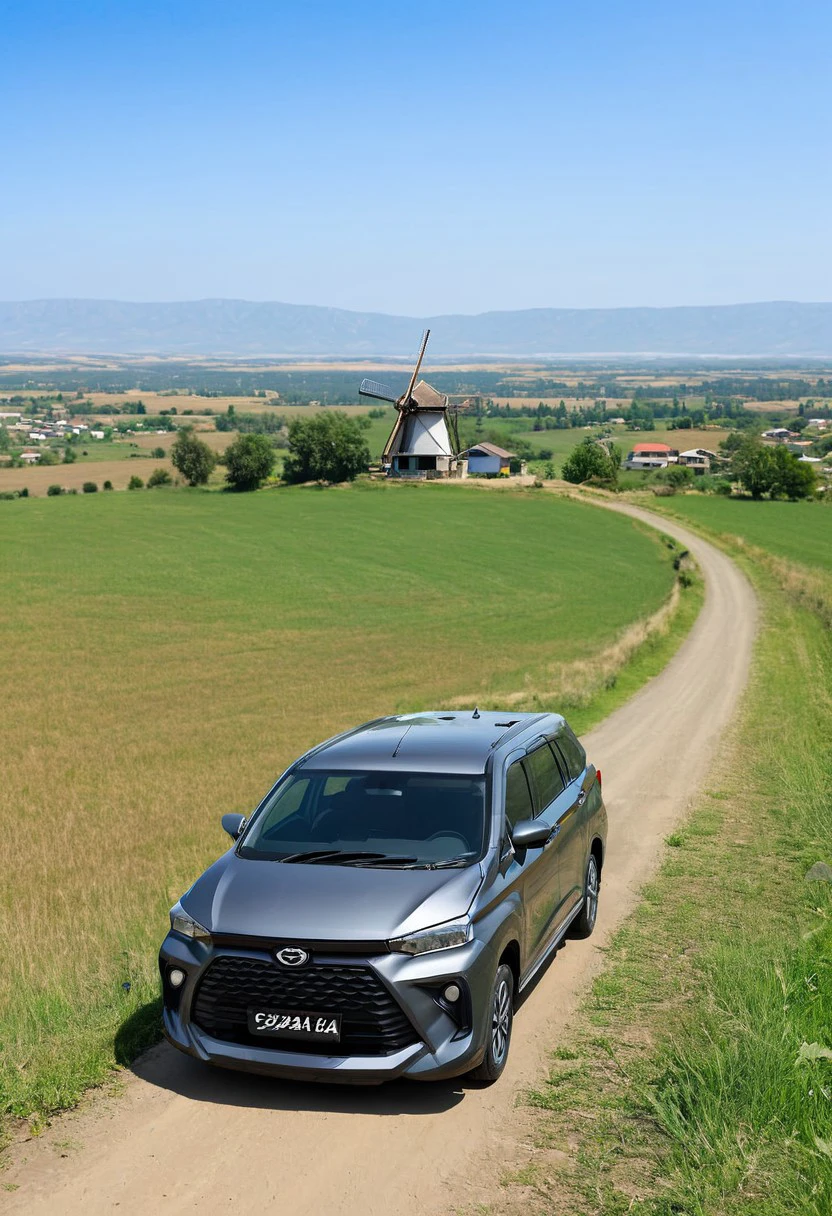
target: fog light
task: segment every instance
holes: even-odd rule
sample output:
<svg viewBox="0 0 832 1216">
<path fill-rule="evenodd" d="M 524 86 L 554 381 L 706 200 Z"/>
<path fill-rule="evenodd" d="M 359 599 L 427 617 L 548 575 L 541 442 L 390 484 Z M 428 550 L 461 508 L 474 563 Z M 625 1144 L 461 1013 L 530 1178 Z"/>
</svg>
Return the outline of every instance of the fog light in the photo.
<svg viewBox="0 0 832 1216">
<path fill-rule="evenodd" d="M 168 980 L 172 987 L 179 988 L 184 982 L 186 978 L 185 972 L 178 968 L 173 968 L 168 973 Z"/>
<path fill-rule="evenodd" d="M 447 985 L 443 993 L 445 1000 L 452 1004 L 459 1000 L 461 994 L 461 990 L 457 984 L 452 983 Z"/>
</svg>

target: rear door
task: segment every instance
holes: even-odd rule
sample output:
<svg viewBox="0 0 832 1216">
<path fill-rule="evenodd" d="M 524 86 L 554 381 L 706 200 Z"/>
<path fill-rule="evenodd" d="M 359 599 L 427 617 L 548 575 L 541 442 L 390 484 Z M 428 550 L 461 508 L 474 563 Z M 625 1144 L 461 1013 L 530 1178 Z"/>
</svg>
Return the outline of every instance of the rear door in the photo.
<svg viewBox="0 0 832 1216">
<path fill-rule="evenodd" d="M 589 810 L 586 804 L 587 793 L 584 787 L 586 776 L 586 760 L 584 751 L 577 739 L 568 730 L 559 733 L 552 742 L 566 785 L 565 804 L 559 820 L 559 836 L 562 862 L 561 871 L 563 914 L 582 896 L 588 845 L 588 818 Z"/>
<path fill-rule="evenodd" d="M 532 958 L 538 957 L 545 949 L 559 921 L 559 910 L 562 904 L 561 851 L 557 819 L 563 812 L 564 781 L 554 753 L 546 740 L 538 739 L 531 746 L 524 762 L 531 781 L 535 816 L 547 824 L 552 833 L 543 848 L 530 849 L 527 864 L 529 868 L 526 891 L 527 915 Z"/>
</svg>

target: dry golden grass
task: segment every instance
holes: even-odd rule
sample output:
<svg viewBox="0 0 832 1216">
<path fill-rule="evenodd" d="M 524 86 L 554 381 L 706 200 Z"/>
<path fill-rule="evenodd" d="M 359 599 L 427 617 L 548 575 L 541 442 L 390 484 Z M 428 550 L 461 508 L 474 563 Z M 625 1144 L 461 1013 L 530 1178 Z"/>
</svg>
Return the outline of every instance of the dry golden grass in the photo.
<svg viewBox="0 0 832 1216">
<path fill-rule="evenodd" d="M 75 463 L 43 467 L 35 466 L 20 468 L 0 468 L 0 491 L 12 491 L 27 488 L 32 496 L 44 496 L 50 485 L 57 484 L 66 489 L 74 488 L 80 491 L 85 481 L 94 481 L 101 490 L 105 480 L 110 480 L 116 490 L 125 490 L 132 475 L 138 475 L 145 481 L 155 468 L 164 467 L 174 477 L 178 476 L 169 459 L 153 459 L 102 461 L 85 461 L 80 457 Z M 169 450 L 170 443 L 154 436 L 155 442 L 150 447 L 160 445 Z"/>
</svg>

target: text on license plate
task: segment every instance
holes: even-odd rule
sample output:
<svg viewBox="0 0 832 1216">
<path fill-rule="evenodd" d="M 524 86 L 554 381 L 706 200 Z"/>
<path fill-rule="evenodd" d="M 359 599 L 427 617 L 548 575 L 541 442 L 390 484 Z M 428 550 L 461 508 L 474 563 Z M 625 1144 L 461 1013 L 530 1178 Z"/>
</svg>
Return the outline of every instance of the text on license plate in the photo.
<svg viewBox="0 0 832 1216">
<path fill-rule="evenodd" d="M 248 1026 L 250 1033 L 257 1035 L 270 1035 L 308 1041 L 336 1042 L 340 1041 L 341 1015 L 336 1015 L 312 1012 L 248 1009 Z"/>
</svg>

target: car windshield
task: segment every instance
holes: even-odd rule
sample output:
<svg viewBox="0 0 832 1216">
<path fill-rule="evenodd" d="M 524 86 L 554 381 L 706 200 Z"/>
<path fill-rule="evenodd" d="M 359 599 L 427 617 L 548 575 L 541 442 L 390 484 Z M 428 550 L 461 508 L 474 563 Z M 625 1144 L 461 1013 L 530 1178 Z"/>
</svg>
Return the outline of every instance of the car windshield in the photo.
<svg viewBox="0 0 832 1216">
<path fill-rule="evenodd" d="M 321 772 L 300 770 L 290 775 L 275 789 L 242 838 L 239 850 L 240 857 L 288 862 L 382 866 L 466 865 L 483 855 L 485 840 L 485 777 L 417 773 Z"/>
</svg>

